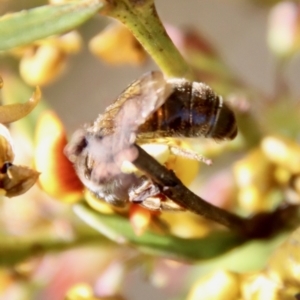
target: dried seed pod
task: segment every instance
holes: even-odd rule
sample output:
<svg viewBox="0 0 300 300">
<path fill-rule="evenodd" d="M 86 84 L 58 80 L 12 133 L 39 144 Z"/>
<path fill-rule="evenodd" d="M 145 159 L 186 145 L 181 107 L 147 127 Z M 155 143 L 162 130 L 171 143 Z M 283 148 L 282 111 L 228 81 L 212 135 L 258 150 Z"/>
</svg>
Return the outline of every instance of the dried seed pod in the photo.
<svg viewBox="0 0 300 300">
<path fill-rule="evenodd" d="M 15 165 L 13 164 L 14 156 L 11 136 L 8 130 L 4 125 L 0 124 L 0 184 L 1 194 L 2 194 L 8 197 L 13 197 L 25 193 L 28 189 L 32 187 L 37 180 L 40 173 L 28 167 Z"/>
<path fill-rule="evenodd" d="M 2 167 L 2 171 L 1 171 L 4 175 L 0 180 L 1 188 L 5 190 L 5 196 L 10 197 L 14 197 L 20 195 L 24 193 L 32 187 L 36 182 L 40 174 L 40 173 L 28 167 L 22 166 L 14 165 L 10 163 L 5 163 Z"/>
<path fill-rule="evenodd" d="M 15 165 L 13 163 L 14 158 L 13 143 L 12 139 L 8 130 L 3 124 L 14 122 L 24 117 L 32 111 L 39 102 L 41 97 L 41 90 L 37 87 L 32 97 L 25 103 L 19 103 L 0 106 L 0 186 L 1 194 L 10 197 L 21 195 L 31 188 L 37 180 L 40 173 L 28 167 Z M 0 89 L 2 88 L 3 84 L 2 78 L 0 76 Z"/>
</svg>

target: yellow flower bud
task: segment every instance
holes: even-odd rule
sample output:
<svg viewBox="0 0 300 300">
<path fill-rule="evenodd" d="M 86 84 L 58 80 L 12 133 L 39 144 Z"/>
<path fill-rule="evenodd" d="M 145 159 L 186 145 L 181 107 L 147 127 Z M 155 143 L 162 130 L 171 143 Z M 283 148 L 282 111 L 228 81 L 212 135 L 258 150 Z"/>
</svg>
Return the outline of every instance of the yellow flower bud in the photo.
<svg viewBox="0 0 300 300">
<path fill-rule="evenodd" d="M 65 298 L 67 300 L 92 300 L 93 298 L 93 291 L 91 287 L 87 284 L 83 283 L 81 283 L 72 287 L 67 293 L 67 294 Z"/>
<path fill-rule="evenodd" d="M 83 186 L 81 182 L 78 178 L 75 172 L 72 164 L 66 157 L 63 152 L 67 142 L 66 134 L 62 124 L 58 118 L 53 112 L 48 111 L 42 114 L 38 122 L 36 133 L 35 165 L 35 167 L 42 173 L 39 179 L 39 184 L 44 191 L 50 195 L 64 202 L 72 203 L 81 199 L 83 190 Z"/>
<path fill-rule="evenodd" d="M 242 295 L 242 299 L 245 300 L 280 300 L 279 293 L 279 287 L 277 283 L 273 281 L 264 274 L 262 273 L 263 274 L 258 274 L 250 275 L 244 280 L 241 286 Z"/>
<path fill-rule="evenodd" d="M 210 300 L 224 300 L 222 299 L 230 300 L 234 300 L 238 299 L 239 293 L 239 281 L 238 277 L 235 273 L 228 271 L 223 270 L 219 270 L 219 271 L 199 279 L 193 286 L 186 300 L 197 300 L 201 299 Z"/>
<path fill-rule="evenodd" d="M 61 49 L 64 53 L 69 54 L 74 54 L 79 52 L 81 48 L 82 44 L 82 39 L 80 35 L 77 31 L 74 30 L 67 33 L 56 37 L 54 41 L 53 39 L 54 44 Z"/>
<path fill-rule="evenodd" d="M 116 65 L 125 64 L 140 65 L 146 61 L 147 55 L 146 53 L 139 43 L 128 29 L 120 23 L 113 23 L 104 30 L 99 34 L 92 39 L 89 44 L 89 48 L 92 53 L 107 63 Z M 119 51 L 121 47 L 122 51 Z"/>
<path fill-rule="evenodd" d="M 65 66 L 65 54 L 59 49 L 54 45 L 49 44 L 45 44 L 40 46 L 31 48 L 25 53 L 21 59 L 19 69 L 20 67 L 20 73 L 25 82 L 31 85 L 45 85 L 49 83 L 55 79 L 63 70 Z"/>
<path fill-rule="evenodd" d="M 270 277 L 275 281 L 283 285 L 287 284 L 297 286 L 299 287 L 300 283 L 300 253 L 299 249 L 300 241 L 300 228 L 297 228 L 288 238 L 275 252 L 270 259 L 267 267 L 267 271 Z"/>
<path fill-rule="evenodd" d="M 273 52 L 279 56 L 286 57 L 284 56 L 290 55 L 298 51 L 299 51 L 300 41 L 300 12 L 298 4 L 291 1 L 285 1 L 279 3 L 273 7 L 270 13 L 269 17 L 269 21 L 268 40 L 269 46 Z"/>
<path fill-rule="evenodd" d="M 235 163 L 234 168 L 234 175 L 236 179 L 236 183 L 238 188 L 237 199 L 240 207 L 248 213 L 270 210 L 274 205 L 273 191 L 274 181 L 273 175 L 274 167 L 264 154 L 261 149 L 257 148 L 250 152 L 246 157 Z"/>
<path fill-rule="evenodd" d="M 97 198 L 88 190 L 85 190 L 84 194 L 84 198 L 91 207 L 95 210 L 100 212 L 104 214 L 112 214 L 115 212 L 113 207 L 104 200 Z"/>
<path fill-rule="evenodd" d="M 134 204 L 133 203 L 130 207 L 129 218 L 131 224 L 134 231 L 137 236 L 141 236 L 149 226 L 153 212 L 141 206 Z"/>
<path fill-rule="evenodd" d="M 300 145 L 293 141 L 289 139 L 282 137 L 275 137 L 270 136 L 263 139 L 261 146 L 263 152 L 268 159 L 275 164 L 287 169 L 294 174 L 300 173 Z"/>
</svg>

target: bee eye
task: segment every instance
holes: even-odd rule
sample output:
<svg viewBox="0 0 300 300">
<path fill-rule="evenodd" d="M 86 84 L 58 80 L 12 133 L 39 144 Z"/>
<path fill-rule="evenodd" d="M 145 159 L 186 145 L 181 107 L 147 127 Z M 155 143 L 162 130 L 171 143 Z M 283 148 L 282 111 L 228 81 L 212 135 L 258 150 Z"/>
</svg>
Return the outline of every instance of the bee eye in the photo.
<svg viewBox="0 0 300 300">
<path fill-rule="evenodd" d="M 10 162 L 5 162 L 2 167 L 0 171 L 2 174 L 6 174 L 8 170 L 13 164 Z"/>
<path fill-rule="evenodd" d="M 79 155 L 88 144 L 88 143 L 85 137 L 83 137 L 78 143 L 75 148 L 75 151 L 76 155 Z"/>
</svg>

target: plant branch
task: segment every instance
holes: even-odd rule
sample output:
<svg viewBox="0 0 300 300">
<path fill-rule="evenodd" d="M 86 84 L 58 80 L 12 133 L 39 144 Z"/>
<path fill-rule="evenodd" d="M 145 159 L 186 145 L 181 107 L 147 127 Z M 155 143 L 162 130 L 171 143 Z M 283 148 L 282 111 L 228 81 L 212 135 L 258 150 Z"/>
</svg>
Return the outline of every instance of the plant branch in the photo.
<svg viewBox="0 0 300 300">
<path fill-rule="evenodd" d="M 161 69 L 167 77 L 183 77 L 191 80 L 195 79 L 192 71 L 190 67 L 176 48 L 166 32 L 164 27 L 158 16 L 153 0 L 145 0 L 141 1 L 133 0 L 107 0 L 105 10 L 102 10 L 101 13 L 115 18 L 122 22 L 133 34 Z"/>
<path fill-rule="evenodd" d="M 214 221 L 244 236 L 251 238 L 256 238 L 267 237 L 286 226 L 289 220 L 295 220 L 298 212 L 299 206 L 291 205 L 287 205 L 279 208 L 273 212 L 267 213 L 260 213 L 255 215 L 250 218 L 243 218 L 213 205 L 207 202 L 195 194 L 182 184 L 182 183 L 176 176 L 172 170 L 169 170 L 163 166 L 139 146 L 135 145 L 138 151 L 138 157 L 132 162 L 138 169 L 142 171 L 154 181 L 163 187 L 163 193 L 172 200 L 184 208 L 204 217 Z"/>
<path fill-rule="evenodd" d="M 244 220 L 237 216 L 221 209 L 207 202 L 195 194 L 183 185 L 181 181 L 177 178 L 173 171 L 167 169 L 159 163 L 145 151 L 141 147 L 137 146 L 138 150 L 138 157 L 133 162 L 134 165 L 157 183 L 163 187 L 163 191 L 165 195 L 184 208 L 201 215 L 234 230 L 238 230 L 243 224 Z"/>
</svg>

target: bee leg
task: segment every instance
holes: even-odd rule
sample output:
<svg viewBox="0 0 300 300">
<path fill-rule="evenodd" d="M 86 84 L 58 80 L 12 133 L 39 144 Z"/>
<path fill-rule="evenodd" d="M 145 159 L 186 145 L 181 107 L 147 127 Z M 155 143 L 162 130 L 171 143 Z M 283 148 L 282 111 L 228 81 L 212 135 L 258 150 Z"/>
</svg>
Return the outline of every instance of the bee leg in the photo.
<svg viewBox="0 0 300 300">
<path fill-rule="evenodd" d="M 180 147 L 174 146 L 170 146 L 170 151 L 175 155 L 180 156 L 201 162 L 205 163 L 206 165 L 210 165 L 212 164 L 212 160 L 205 157 L 197 153 L 192 150 L 186 149 Z"/>
<path fill-rule="evenodd" d="M 183 208 L 168 198 L 164 195 L 160 186 L 148 178 L 142 175 L 140 184 L 133 186 L 129 191 L 129 201 L 134 203 L 138 203 L 142 206 L 150 210 L 155 210 L 153 211 L 162 210 L 168 210 L 174 211 L 183 210 Z"/>
<path fill-rule="evenodd" d="M 155 196 L 146 198 L 140 205 L 150 210 L 169 211 L 181 211 L 185 210 L 185 209 L 177 204 L 173 201 L 168 198 L 163 194 L 160 194 Z"/>
</svg>

